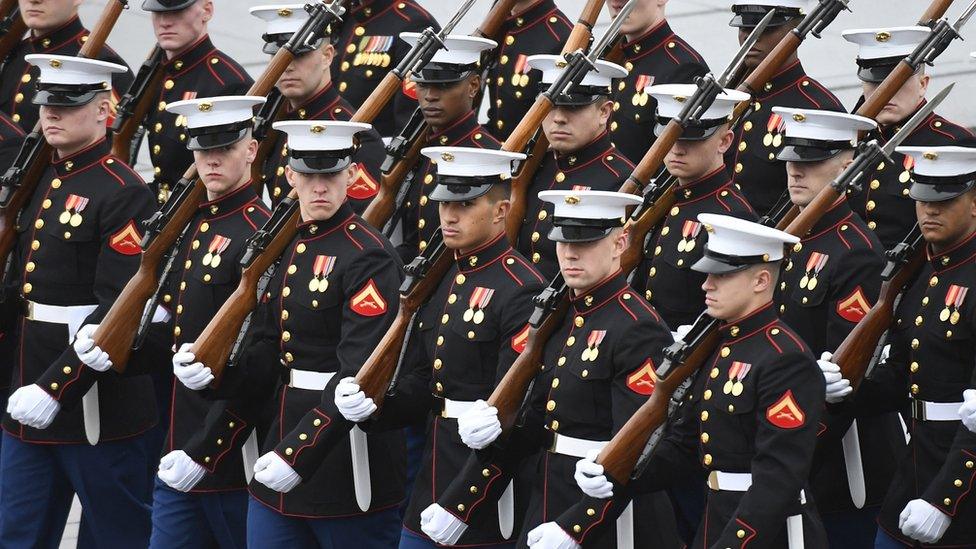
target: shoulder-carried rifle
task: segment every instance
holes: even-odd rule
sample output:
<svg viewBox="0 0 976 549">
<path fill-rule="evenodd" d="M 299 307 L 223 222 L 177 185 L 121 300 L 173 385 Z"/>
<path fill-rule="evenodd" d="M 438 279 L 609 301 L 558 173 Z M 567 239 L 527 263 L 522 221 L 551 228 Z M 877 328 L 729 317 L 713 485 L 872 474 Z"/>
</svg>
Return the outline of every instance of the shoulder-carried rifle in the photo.
<svg viewBox="0 0 976 549">
<path fill-rule="evenodd" d="M 100 324 L 94 335 L 95 344 L 111 356 L 114 369 L 120 372 L 124 371 L 139 325 L 137 321 L 159 284 L 159 265 L 206 198 L 206 189 L 198 178 L 195 166 L 191 166 L 176 185 L 169 200 L 147 221 L 139 269 L 128 282 Z M 266 96 L 295 56 L 293 52 L 303 44 L 317 41 L 331 24 L 339 20 L 343 12 L 338 3 L 327 4 L 315 3 L 307 6 L 311 17 L 301 29 L 293 35 L 290 41 L 276 53 L 262 75 L 249 90 L 248 95 Z"/>
<path fill-rule="evenodd" d="M 26 206 L 40 182 L 41 177 L 47 168 L 51 159 L 52 149 L 43 137 L 40 122 L 26 138 L 14 163 L 0 179 L 0 238 L 0 263 L 5 263 L 15 243 L 16 237 L 16 219 L 22 208 Z M 128 4 L 128 0 L 111 0 L 106 5 L 96 26 L 80 50 L 78 56 L 90 58 L 97 57 L 101 52 L 109 35 L 123 10 Z"/>
<path fill-rule="evenodd" d="M 132 83 L 118 103 L 116 116 L 111 129 L 114 134 L 112 150 L 114 155 L 134 166 L 144 132 L 140 130 L 152 106 L 151 103 L 154 98 L 153 92 L 160 87 L 163 77 L 163 64 L 165 60 L 165 52 L 157 44 L 139 69 Z"/>
<path fill-rule="evenodd" d="M 21 15 L 19 7 L 18 0 L 3 0 L 0 4 L 0 42 L 0 60 L 4 60 L 22 40 L 27 30 L 26 25 Z"/>
<path fill-rule="evenodd" d="M 267 182 L 264 178 L 273 176 L 267 176 L 268 163 L 270 159 L 275 158 L 275 149 L 279 143 L 277 139 L 271 138 L 272 126 L 282 112 L 285 101 L 285 98 L 276 86 L 268 94 L 266 101 L 255 117 L 252 134 L 259 144 L 251 170 L 252 185 L 259 196 L 262 195 L 264 187 Z"/>
</svg>

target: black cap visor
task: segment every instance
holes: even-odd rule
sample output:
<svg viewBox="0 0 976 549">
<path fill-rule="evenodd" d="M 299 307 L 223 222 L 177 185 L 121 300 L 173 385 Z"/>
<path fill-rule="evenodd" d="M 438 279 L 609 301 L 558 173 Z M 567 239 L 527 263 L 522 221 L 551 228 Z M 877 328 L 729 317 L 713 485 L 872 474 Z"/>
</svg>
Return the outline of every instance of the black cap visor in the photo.
<svg viewBox="0 0 976 549">
<path fill-rule="evenodd" d="M 477 71 L 477 64 L 458 65 L 454 64 L 446 64 L 430 63 L 411 77 L 414 82 L 418 84 L 431 85 L 439 85 L 454 84 L 463 80 Z"/>
<path fill-rule="evenodd" d="M 953 199 L 960 196 L 973 188 L 976 183 L 976 172 L 954 177 L 928 177 L 915 174 L 909 189 L 909 196 L 914 200 L 922 202 L 941 202 Z"/>
<path fill-rule="evenodd" d="M 551 241 L 569 243 L 581 243 L 597 241 L 609 235 L 612 230 L 623 226 L 621 219 L 585 219 L 553 217 L 553 226 L 548 236 Z"/>
<path fill-rule="evenodd" d="M 709 250 L 706 243 L 702 257 L 691 266 L 692 270 L 708 274 L 721 274 L 737 272 L 745 269 L 751 265 L 766 263 L 771 261 L 768 257 L 763 255 L 749 256 L 738 256 L 723 254 Z"/>
<path fill-rule="evenodd" d="M 266 54 L 271 55 L 275 55 L 280 49 L 286 45 L 293 35 L 289 33 L 269 35 L 267 34 L 261 35 L 265 42 L 262 51 Z M 298 47 L 296 51 L 292 52 L 295 56 L 300 56 L 318 50 L 328 39 L 324 37 L 313 43 L 309 44 L 304 44 Z"/>
<path fill-rule="evenodd" d="M 194 4 L 198 0 L 144 0 L 142 6 L 142 10 L 153 12 L 169 12 L 182 10 Z"/>
<path fill-rule="evenodd" d="M 732 7 L 734 15 L 729 25 L 733 27 L 744 28 L 752 28 L 757 27 L 770 10 L 776 10 L 776 14 L 771 20 L 766 29 L 783 25 L 795 19 L 802 18 L 803 14 L 801 10 L 797 8 L 788 8 L 754 5 L 736 5 Z"/>
<path fill-rule="evenodd" d="M 244 138 L 251 127 L 252 123 L 248 120 L 232 124 L 188 130 L 189 138 L 187 144 L 187 149 L 192 151 L 216 149 L 226 147 L 238 142 Z"/>
<path fill-rule="evenodd" d="M 440 202 L 459 202 L 473 200 L 488 193 L 492 186 L 498 184 L 508 184 L 508 180 L 503 180 L 499 177 L 474 177 L 446 176 L 438 175 L 436 179 L 436 185 L 429 195 L 429 199 Z"/>
<path fill-rule="evenodd" d="M 70 107 L 81 106 L 92 102 L 99 93 L 109 92 L 110 88 L 100 85 L 81 85 L 45 84 L 39 83 L 32 101 L 35 105 Z"/>
<path fill-rule="evenodd" d="M 824 141 L 808 139 L 800 139 L 785 137 L 783 148 L 777 153 L 776 159 L 780 161 L 793 162 L 819 162 L 830 158 L 845 150 L 850 150 L 854 147 L 847 141 Z"/>
<path fill-rule="evenodd" d="M 296 172 L 307 174 L 330 174 L 339 172 L 349 167 L 352 163 L 352 156 L 356 149 L 344 149 L 346 150 L 328 151 L 291 151 L 288 164 Z"/>
<path fill-rule="evenodd" d="M 720 126 L 729 121 L 725 118 L 720 119 L 693 121 L 685 128 L 678 140 L 685 141 L 702 141 L 714 135 Z M 663 132 L 668 123 L 673 119 L 670 118 L 656 117 L 656 124 L 654 130 L 655 136 L 660 136 Z"/>
<path fill-rule="evenodd" d="M 575 86 L 570 89 L 570 93 L 564 93 L 552 98 L 552 105 L 562 107 L 580 107 L 593 104 L 602 100 L 604 101 L 609 100 L 612 92 L 609 87 L 591 86 Z M 538 86 L 539 93 L 542 93 L 549 89 L 550 85 L 540 82 Z"/>
<path fill-rule="evenodd" d="M 858 71 L 857 76 L 861 81 L 871 83 L 880 83 L 889 75 L 904 57 L 904 56 L 865 60 L 857 59 Z"/>
</svg>

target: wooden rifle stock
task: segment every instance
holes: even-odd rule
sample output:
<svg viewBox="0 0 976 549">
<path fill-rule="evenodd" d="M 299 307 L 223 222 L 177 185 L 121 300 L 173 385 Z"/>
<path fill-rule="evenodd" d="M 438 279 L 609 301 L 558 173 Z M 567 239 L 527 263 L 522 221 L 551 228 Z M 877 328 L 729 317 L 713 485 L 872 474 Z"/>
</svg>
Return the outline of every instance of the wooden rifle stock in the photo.
<svg viewBox="0 0 976 549">
<path fill-rule="evenodd" d="M 363 219 L 372 226 L 381 229 L 394 214 L 396 207 L 396 199 L 402 183 L 421 157 L 421 150 L 426 145 L 428 131 L 425 124 L 418 137 L 412 143 L 401 159 L 394 164 L 390 171 L 381 175 L 379 189 L 376 196 L 370 202 L 363 214 Z"/>
<path fill-rule="evenodd" d="M 626 484 L 652 434 L 668 419 L 669 405 L 672 396 L 682 383 L 702 367 L 711 355 L 718 343 L 718 323 L 709 319 L 703 314 L 696 323 L 707 321 L 708 327 L 697 343 L 690 346 L 691 351 L 667 376 L 656 380 L 654 391 L 613 437 L 609 443 L 600 453 L 596 461 L 604 467 L 605 473 L 619 483 Z"/>
<path fill-rule="evenodd" d="M 15 187 L 3 189 L 3 194 L 7 199 L 0 210 L 0 262 L 5 263 L 16 241 L 16 218 L 31 198 L 48 166 L 53 150 L 43 137 L 39 121 L 22 148 L 21 154 L 29 147 L 37 147 L 29 163 L 20 175 Z M 106 4 L 96 26 L 78 53 L 79 57 L 93 58 L 99 55 L 111 31 L 128 2 L 121 0 L 112 0 Z"/>
<path fill-rule="evenodd" d="M 150 111 L 154 97 L 153 92 L 159 89 L 164 76 L 163 65 L 165 54 L 163 50 L 157 45 L 150 54 L 146 62 L 144 63 L 130 89 L 140 86 L 139 96 L 131 98 L 134 102 L 129 115 L 120 111 L 118 116 L 126 116 L 113 137 L 112 154 L 122 159 L 130 159 L 130 150 L 135 135 Z M 144 75 L 147 80 L 143 82 L 139 81 Z"/>
<path fill-rule="evenodd" d="M 261 111 L 269 117 L 260 123 L 266 125 L 263 137 L 255 134 L 255 138 L 259 140 L 255 158 L 251 165 L 251 177 L 252 185 L 259 197 L 263 195 L 265 183 L 269 183 L 265 178 L 265 171 L 268 167 L 268 163 L 270 159 L 275 158 L 276 150 L 279 144 L 272 127 L 273 123 L 277 120 L 280 113 L 284 110 L 283 102 L 275 109 L 266 103 L 265 105 L 269 110 L 273 109 L 273 112 L 267 112 Z M 255 121 L 255 127 L 257 128 L 259 122 Z"/>
<path fill-rule="evenodd" d="M 673 181 L 655 197 L 652 203 L 647 204 L 636 219 L 631 219 L 626 226 L 629 234 L 628 246 L 621 258 L 621 269 L 625 272 L 630 272 L 637 268 L 643 257 L 645 236 L 666 217 L 676 201 L 676 191 L 677 183 Z"/>
<path fill-rule="evenodd" d="M 934 0 L 931 4 L 919 19 L 919 25 L 926 25 L 943 17 L 953 2 L 953 0 Z"/>
<path fill-rule="evenodd" d="M 356 381 L 365 394 L 378 405 L 382 403 L 394 375 L 413 315 L 430 297 L 438 287 L 453 262 L 453 254 L 440 243 L 428 246 L 429 254 L 424 256 L 428 262 L 423 275 L 416 279 L 408 291 L 400 296 L 398 312 L 392 324 L 356 375 Z"/>
<path fill-rule="evenodd" d="M 528 191 L 535 174 L 541 165 L 547 152 L 549 144 L 543 132 L 539 131 L 528 157 L 523 163 L 518 173 L 511 183 L 512 188 L 510 209 L 505 220 L 507 238 L 513 245 L 517 244 L 518 236 L 525 218 L 528 200 Z"/>
<path fill-rule="evenodd" d="M 2 24 L 6 29 L 0 39 L 0 60 L 5 59 L 22 40 L 27 30 L 26 25 L 20 13 L 18 0 L 3 0 L 0 4 L 0 15 L 3 19 Z"/>
<path fill-rule="evenodd" d="M 892 325 L 896 299 L 905 287 L 910 284 L 924 265 L 926 258 L 926 248 L 920 237 L 915 243 L 914 248 L 902 264 L 882 284 L 878 300 L 861 321 L 857 324 L 834 352 L 831 360 L 840 366 L 842 376 L 850 381 L 856 389 L 864 378 L 878 344 L 883 334 Z"/>
<path fill-rule="evenodd" d="M 516 5 L 516 0 L 496 0 L 482 22 L 472 35 L 474 36 L 496 40 L 503 24 L 511 16 L 512 8 Z"/>
<path fill-rule="evenodd" d="M 211 368 L 214 379 L 212 386 L 219 386 L 231 352 L 246 319 L 257 305 L 257 289 L 260 278 L 277 260 L 289 245 L 297 233 L 300 217 L 296 194 L 293 190 L 278 207 L 266 226 L 277 226 L 278 230 L 270 233 L 270 240 L 260 253 L 256 254 L 251 262 L 243 269 L 240 282 L 192 345 L 190 350 L 198 361 Z"/>
</svg>

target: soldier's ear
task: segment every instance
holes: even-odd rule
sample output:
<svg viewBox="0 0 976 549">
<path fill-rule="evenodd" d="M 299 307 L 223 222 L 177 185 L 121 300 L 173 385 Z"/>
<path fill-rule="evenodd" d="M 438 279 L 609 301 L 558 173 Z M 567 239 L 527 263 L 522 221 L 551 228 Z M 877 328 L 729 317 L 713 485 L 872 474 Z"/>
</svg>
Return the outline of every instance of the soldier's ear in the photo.
<svg viewBox="0 0 976 549">
<path fill-rule="evenodd" d="M 481 86 L 481 79 L 480 74 L 476 74 L 468 78 L 468 94 L 471 99 L 476 98 L 480 92 Z"/>
<path fill-rule="evenodd" d="M 203 0 L 203 21 L 208 22 L 212 19 L 214 12 L 214 5 L 212 0 Z"/>
<path fill-rule="evenodd" d="M 613 106 L 614 104 L 613 100 L 605 100 L 600 103 L 598 108 L 601 120 L 601 125 L 606 125 L 613 111 Z"/>
<path fill-rule="evenodd" d="M 321 53 L 324 60 L 327 68 L 330 66 L 335 54 L 335 47 L 331 43 L 327 43 L 321 47 Z"/>
<path fill-rule="evenodd" d="M 258 140 L 251 138 L 249 138 L 247 146 L 246 161 L 249 165 L 255 161 L 258 147 Z"/>
<path fill-rule="evenodd" d="M 715 132 L 721 135 L 718 146 L 719 151 L 722 155 L 731 147 L 734 139 L 734 134 L 727 125 L 722 125 L 724 126 Z"/>
<path fill-rule="evenodd" d="M 294 188 L 297 178 L 297 174 L 290 166 L 286 165 L 285 168 L 285 172 L 286 180 L 290 187 Z"/>
</svg>

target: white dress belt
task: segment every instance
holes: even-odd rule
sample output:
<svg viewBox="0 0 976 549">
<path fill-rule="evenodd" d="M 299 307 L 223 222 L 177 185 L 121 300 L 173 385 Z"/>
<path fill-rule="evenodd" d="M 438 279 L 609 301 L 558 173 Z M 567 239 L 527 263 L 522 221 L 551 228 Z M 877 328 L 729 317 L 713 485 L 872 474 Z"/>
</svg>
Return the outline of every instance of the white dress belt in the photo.
<svg viewBox="0 0 976 549">
<path fill-rule="evenodd" d="M 69 337 L 73 338 L 78 329 L 80 329 L 82 322 L 98 307 L 96 305 L 60 306 L 43 304 L 31 301 L 27 301 L 27 309 L 26 316 L 27 320 L 50 323 L 63 324 L 69 327 Z"/>
<path fill-rule="evenodd" d="M 914 419 L 921 421 L 960 421 L 959 409 L 963 402 L 951 402 L 947 403 L 939 402 L 930 402 L 912 398 L 911 401 L 911 414 Z"/>
<path fill-rule="evenodd" d="M 549 451 L 558 454 L 580 458 L 585 458 L 590 450 L 594 450 L 601 451 L 610 441 L 595 441 L 553 433 L 553 441 Z"/>
<path fill-rule="evenodd" d="M 474 407 L 476 401 L 458 401 L 444 398 L 443 401 L 443 408 L 441 412 L 441 417 L 456 419 Z"/>
<path fill-rule="evenodd" d="M 324 390 L 326 386 L 337 373 L 332 371 L 328 373 L 295 369 L 290 370 L 289 387 L 306 390 L 315 390 L 319 391 Z"/>
</svg>

